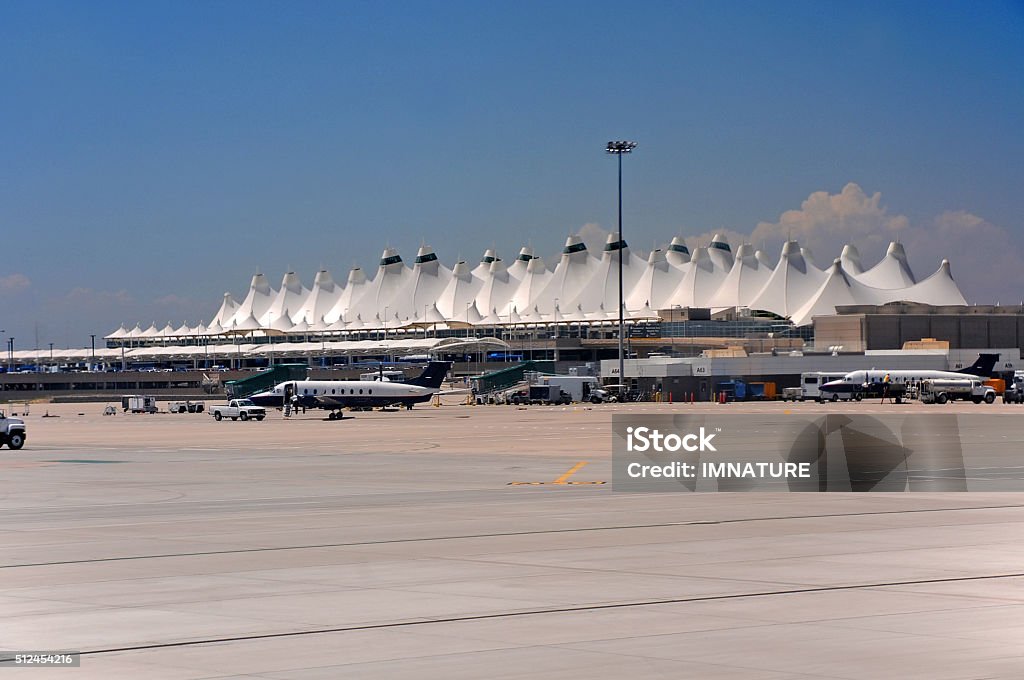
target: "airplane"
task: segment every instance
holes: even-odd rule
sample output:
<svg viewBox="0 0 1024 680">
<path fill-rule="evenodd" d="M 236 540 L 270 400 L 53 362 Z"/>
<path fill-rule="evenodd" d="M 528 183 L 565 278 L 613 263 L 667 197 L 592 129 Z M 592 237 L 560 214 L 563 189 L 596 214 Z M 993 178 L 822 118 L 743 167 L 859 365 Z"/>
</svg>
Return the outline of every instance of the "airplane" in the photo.
<svg viewBox="0 0 1024 680">
<path fill-rule="evenodd" d="M 410 410 L 414 404 L 429 401 L 440 389 L 441 384 L 451 366 L 451 362 L 431 361 L 419 376 L 403 382 L 356 380 L 310 380 L 288 381 L 280 383 L 270 390 L 253 395 L 248 398 L 255 404 L 268 407 L 282 407 L 287 403 L 306 408 L 321 408 L 329 410 L 328 420 L 340 419 L 339 410 L 348 407 L 365 408 L 379 406 L 403 405 Z"/>
<path fill-rule="evenodd" d="M 877 391 L 887 383 L 899 387 L 900 395 L 904 392 L 907 385 L 916 384 L 927 379 L 962 379 L 966 376 L 989 378 L 1000 354 L 982 353 L 971 366 L 955 371 L 923 370 L 860 370 L 847 373 L 843 378 L 822 384 L 819 388 L 823 399 L 830 399 L 834 401 L 841 399 L 859 399 L 863 393 L 873 389 Z"/>
</svg>

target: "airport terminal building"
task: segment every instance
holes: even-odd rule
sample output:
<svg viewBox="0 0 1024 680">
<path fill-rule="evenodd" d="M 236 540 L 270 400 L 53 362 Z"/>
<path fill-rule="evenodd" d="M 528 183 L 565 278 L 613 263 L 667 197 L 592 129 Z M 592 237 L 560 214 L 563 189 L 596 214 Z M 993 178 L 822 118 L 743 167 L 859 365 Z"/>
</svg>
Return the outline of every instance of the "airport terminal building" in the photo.
<svg viewBox="0 0 1024 680">
<path fill-rule="evenodd" d="M 448 269 L 429 246 L 420 247 L 411 267 L 394 248 L 385 249 L 374 272 L 354 267 L 341 283 L 327 270 L 317 272 L 309 288 L 295 272 L 287 272 L 276 289 L 263 273 L 253 276 L 244 295 L 223 294 L 215 315 L 198 325 L 125 324 L 105 336 L 103 346 L 75 349 L 21 349 L 8 351 L 4 389 L 78 389 L 68 378 L 10 375 L 20 370 L 44 374 L 74 367 L 125 373 L 173 369 L 183 373 L 181 382 L 197 385 L 204 371 L 254 369 L 288 361 L 326 370 L 366 360 L 388 360 L 427 355 L 455 361 L 457 374 L 478 373 L 511 361 L 545 359 L 567 364 L 604 361 L 617 356 L 619 261 L 621 257 L 625 325 L 629 356 L 640 361 L 651 355 L 692 361 L 711 350 L 739 349 L 748 357 L 764 355 L 776 362 L 792 354 L 794 365 L 811 366 L 810 357 L 836 349 L 841 357 L 879 350 L 897 350 L 924 337 L 946 341 L 950 350 L 999 349 L 1011 363 L 1024 345 L 1024 316 L 1020 307 L 968 307 L 945 259 L 929 277 L 914 276 L 901 243 L 893 242 L 880 262 L 865 268 L 856 249 L 849 245 L 826 267 L 818 267 L 812 254 L 791 239 L 775 259 L 745 243 L 735 249 L 721 236 L 691 251 L 680 237 L 642 259 L 610 235 L 601 253 L 592 253 L 578 236 L 570 236 L 552 265 L 525 246 L 509 264 L 490 249 L 474 267 L 463 261 Z M 729 366 L 725 362 L 711 374 L 749 375 L 753 364 Z M 115 379 L 85 383 L 98 389 L 126 389 L 133 383 Z M 627 367 L 626 379 L 644 378 Z M 133 384 L 153 384 L 149 375 Z"/>
</svg>

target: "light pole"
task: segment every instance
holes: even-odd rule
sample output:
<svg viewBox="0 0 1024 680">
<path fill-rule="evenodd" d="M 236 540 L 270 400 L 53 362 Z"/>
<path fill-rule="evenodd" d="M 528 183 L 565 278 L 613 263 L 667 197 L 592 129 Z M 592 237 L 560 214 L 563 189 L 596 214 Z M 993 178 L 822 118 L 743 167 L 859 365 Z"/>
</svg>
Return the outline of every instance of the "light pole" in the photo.
<svg viewBox="0 0 1024 680">
<path fill-rule="evenodd" d="M 672 326 L 672 345 L 673 355 L 675 355 L 676 347 L 676 342 L 677 330 L 675 327 L 676 310 L 681 310 L 681 305 L 675 304 L 672 308 L 672 317 L 673 321 Z"/>
<path fill-rule="evenodd" d="M 387 327 L 388 321 L 388 313 L 389 307 L 385 306 L 383 325 L 384 338 L 385 356 L 385 362 L 389 361 L 388 360 L 388 331 Z"/>
<path fill-rule="evenodd" d="M 95 334 L 90 334 L 91 340 L 91 362 L 90 371 L 95 370 Z M 52 353 L 52 344 L 51 346 L 51 355 Z"/>
<path fill-rule="evenodd" d="M 558 362 L 558 351 L 557 344 L 559 325 L 558 327 L 559 298 L 554 298 L 554 333 L 552 339 L 554 361 Z"/>
<path fill-rule="evenodd" d="M 619 383 L 624 385 L 624 307 L 623 284 L 623 262 L 622 253 L 624 245 L 622 230 L 622 156 L 631 152 L 638 145 L 634 141 L 608 141 L 605 152 L 617 156 L 618 166 L 618 293 L 619 297 L 618 304 L 619 308 L 618 319 L 618 347 Z"/>
</svg>

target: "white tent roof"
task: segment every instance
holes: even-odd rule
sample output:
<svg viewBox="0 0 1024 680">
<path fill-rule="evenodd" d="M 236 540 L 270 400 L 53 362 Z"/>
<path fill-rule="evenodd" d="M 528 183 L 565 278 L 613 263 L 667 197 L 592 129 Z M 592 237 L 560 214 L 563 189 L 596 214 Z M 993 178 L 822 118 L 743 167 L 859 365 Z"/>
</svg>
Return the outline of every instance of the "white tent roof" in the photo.
<svg viewBox="0 0 1024 680">
<path fill-rule="evenodd" d="M 476 322 L 476 325 L 485 326 L 496 326 L 506 324 L 508 324 L 508 318 L 503 319 L 499 317 L 496 310 L 492 309 L 490 313 L 485 317 L 483 317 L 480 321 Z"/>
<path fill-rule="evenodd" d="M 340 298 L 344 289 L 334 281 L 332 276 L 328 270 L 322 268 L 315 276 L 312 288 L 300 307 L 292 315 L 296 322 L 304 321 L 308 324 L 315 324 L 331 311 Z"/>
<path fill-rule="evenodd" d="M 276 328 L 275 323 L 279 318 L 286 317 L 290 325 L 292 316 L 302 307 L 310 292 L 302 283 L 300 277 L 294 272 L 289 271 L 284 275 L 281 286 L 269 308 L 262 315 L 255 317 L 262 325 Z"/>
<path fill-rule="evenodd" d="M 797 311 L 818 291 L 826 277 L 825 273 L 806 262 L 796 241 L 787 241 L 783 246 L 780 259 L 761 291 L 751 300 L 748 306 L 754 309 L 766 310 L 782 316 L 789 316 Z"/>
<path fill-rule="evenodd" d="M 419 248 L 416 259 L 404 291 L 399 292 L 393 301 L 394 309 L 403 319 L 412 318 L 416 315 L 422 315 L 425 307 L 436 303 L 444 292 L 452 278 L 452 271 L 441 264 L 432 248 L 424 245 Z M 406 300 L 408 304 L 400 304 L 402 299 Z"/>
<path fill-rule="evenodd" d="M 618 241 L 615 234 L 609 234 L 600 260 L 591 266 L 590 279 L 574 299 L 561 301 L 565 308 L 574 309 L 579 306 L 585 309 L 594 309 L 602 304 L 614 306 L 618 306 L 619 257 L 622 256 L 622 278 L 624 299 L 628 299 L 628 295 L 634 288 L 647 269 L 646 262 L 631 253 L 627 243 Z"/>
<path fill-rule="evenodd" d="M 691 258 L 691 253 L 683 238 L 679 236 L 674 236 L 666 250 L 666 259 L 669 264 L 677 268 L 681 268 L 689 262 Z"/>
<path fill-rule="evenodd" d="M 263 327 L 251 312 L 247 317 L 233 324 L 227 331 L 232 332 L 242 332 L 259 330 Z"/>
<path fill-rule="evenodd" d="M 430 324 L 500 323 L 552 323 L 557 303 L 559 320 L 614 321 L 618 306 L 618 255 L 623 254 L 623 284 L 627 310 L 668 309 L 675 306 L 720 307 L 746 306 L 804 320 L 840 304 L 880 304 L 904 300 L 944 306 L 965 303 L 945 261 L 936 273 L 915 285 L 902 245 L 893 243 L 884 259 L 868 272 L 862 272 L 859 255 L 853 245 L 844 248 L 837 267 L 834 263 L 826 273 L 814 266 L 809 252 L 794 241 L 786 242 L 780 259 L 774 265 L 764 253 L 744 244 L 731 253 L 727 241 L 717 234 L 708 246 L 688 251 L 681 236 L 673 238 L 668 250 L 655 250 L 645 263 L 610 236 L 599 261 L 591 256 L 579 236 L 571 235 L 553 272 L 526 246 L 509 269 L 491 250 L 484 255 L 490 261 L 472 271 L 464 261 L 448 271 L 429 247 L 421 246 L 414 268 L 407 269 L 394 249 L 385 249 L 376 277 L 369 281 L 360 267 L 353 268 L 344 287 L 335 283 L 325 268 L 316 275 L 312 289 L 306 290 L 292 271 L 284 276 L 280 291 L 274 291 L 261 273 L 254 276 L 241 305 L 226 293 L 210 326 L 157 328 L 121 327 L 106 337 L 113 340 L 150 341 L 193 336 L 250 333 L 342 333 L 387 328 L 401 334 L 403 327 Z"/>
<path fill-rule="evenodd" d="M 486 249 L 479 263 L 472 269 L 472 274 L 478 278 L 483 279 L 486 277 L 492 263 L 498 259 L 496 251 L 490 248 Z"/>
<path fill-rule="evenodd" d="M 421 321 L 426 323 L 437 324 L 444 323 L 447 317 L 440 312 L 439 308 L 435 305 L 431 305 L 425 310 L 425 314 Z"/>
<path fill-rule="evenodd" d="M 858 280 L 867 285 L 878 288 L 902 288 L 913 285 L 916 281 L 909 266 L 903 245 L 897 242 L 891 242 L 883 259 L 871 269 L 856 276 Z"/>
<path fill-rule="evenodd" d="M 118 329 L 107 335 L 106 335 L 104 339 L 120 339 L 128 337 L 129 332 L 122 323 Z"/>
<path fill-rule="evenodd" d="M 572 323 L 589 321 L 589 317 L 585 313 L 581 304 L 577 304 L 576 306 L 565 309 L 558 308 L 557 323 Z"/>
<path fill-rule="evenodd" d="M 724 281 L 728 274 L 728 270 L 717 268 L 710 256 L 707 248 L 698 247 L 691 253 L 691 260 L 683 272 L 681 281 L 668 300 L 668 306 L 693 307 L 707 307 L 712 297 Z"/>
<path fill-rule="evenodd" d="M 271 317 L 269 324 L 264 324 L 263 328 L 268 330 L 275 331 L 279 333 L 287 333 L 291 331 L 295 324 L 290 316 L 286 313 L 276 317 Z"/>
<path fill-rule="evenodd" d="M 239 306 L 239 304 L 229 292 L 225 292 L 222 299 L 221 305 L 211 321 L 220 324 L 231 321 Z"/>
<path fill-rule="evenodd" d="M 650 305 L 644 305 L 644 307 L 640 309 L 632 311 L 629 311 L 625 318 L 632 320 L 651 320 L 660 318 L 657 312 L 652 309 Z"/>
<path fill-rule="evenodd" d="M 771 269 L 762 265 L 755 255 L 753 247 L 749 244 L 742 244 L 736 251 L 733 265 L 716 292 L 708 299 L 707 307 L 717 308 L 748 306 L 765 285 L 772 273 Z"/>
<path fill-rule="evenodd" d="M 639 309 L 648 303 L 652 308 L 659 309 L 671 307 L 669 300 L 679 283 L 679 272 L 668 263 L 665 251 L 656 248 L 649 255 L 644 270 L 636 284 L 628 291 L 625 300 L 627 309 Z M 617 306 L 617 299 L 612 306 Z M 591 309 L 586 311 L 591 312 L 595 310 Z"/>
<path fill-rule="evenodd" d="M 503 260 L 495 260 L 490 266 L 475 299 L 478 309 L 487 309 L 496 310 L 500 314 L 507 314 L 510 302 L 521 281 L 511 276 Z M 457 311 L 459 307 L 455 307 L 452 312 Z"/>
<path fill-rule="evenodd" d="M 349 273 L 347 283 L 334 306 L 324 315 L 324 321 L 330 325 L 341 319 L 348 319 L 349 311 L 355 308 L 369 289 L 369 281 L 366 276 L 364 270 L 359 267 L 353 267 Z"/>
<path fill-rule="evenodd" d="M 508 272 L 510 276 L 517 280 L 521 280 L 525 276 L 528 263 L 534 256 L 533 248 L 524 245 L 521 249 L 513 264 L 508 267 Z"/>
<path fill-rule="evenodd" d="M 515 290 L 509 302 L 510 306 L 522 314 L 528 310 L 532 309 L 550 282 L 552 274 L 547 268 L 542 257 L 535 257 L 528 262 L 525 275 Z M 506 310 L 499 309 L 500 314 Z"/>
<path fill-rule="evenodd" d="M 728 272 L 733 268 L 734 258 L 731 247 L 727 240 L 721 234 L 715 234 L 712 239 L 707 248 L 708 256 L 716 270 Z"/>
<path fill-rule="evenodd" d="M 464 308 L 470 302 L 476 299 L 477 295 L 484 284 L 484 280 L 473 275 L 469 265 L 464 261 L 459 261 L 452 270 L 452 274 L 445 288 L 437 298 L 435 309 L 444 317 L 451 317 L 456 310 Z"/>
<path fill-rule="evenodd" d="M 814 315 L 834 314 L 836 305 L 849 305 L 869 302 L 865 298 L 872 296 L 869 290 L 857 290 L 857 282 L 843 270 L 841 259 L 835 259 L 833 264 L 826 272 L 826 277 L 817 290 L 808 297 L 805 302 L 791 314 L 791 319 L 796 326 L 810 324 Z"/>
<path fill-rule="evenodd" d="M 843 270 L 849 275 L 858 276 L 864 272 L 859 253 L 856 247 L 851 244 L 846 244 L 843 248 L 840 259 Z"/>
<path fill-rule="evenodd" d="M 952 276 L 949 261 L 944 259 L 937 270 L 932 275 L 912 286 L 902 289 L 887 290 L 885 302 L 909 301 L 941 306 L 949 306 L 966 305 L 967 302 Z"/>
<path fill-rule="evenodd" d="M 477 307 L 474 300 L 468 306 L 464 307 L 461 311 L 457 311 L 448 321 L 466 324 L 479 324 L 484 318 Z"/>
<path fill-rule="evenodd" d="M 405 266 L 398 252 L 391 248 L 386 248 L 383 252 L 375 278 L 368 285 L 359 302 L 349 309 L 349 315 L 354 311 L 367 320 L 383 315 L 387 308 L 389 316 L 393 311 L 411 316 L 414 304 L 410 298 L 402 296 L 411 276 L 411 270 Z"/>
<path fill-rule="evenodd" d="M 214 319 L 226 328 L 236 325 L 251 316 L 256 319 L 261 318 L 270 308 L 277 294 L 271 287 L 266 277 L 261 273 L 257 273 L 252 277 L 249 290 L 246 296 L 229 319 Z"/>
<path fill-rule="evenodd" d="M 965 305 L 966 302 L 952 277 L 948 260 L 943 260 L 938 270 L 930 277 L 914 285 L 902 288 L 881 289 L 868 286 L 844 271 L 841 258 L 835 260 L 820 288 L 791 317 L 794 324 L 803 325 L 810 324 L 814 316 L 835 314 L 835 307 L 842 305 L 869 304 L 877 305 L 901 301 L 915 302 L 939 306 Z"/>
<path fill-rule="evenodd" d="M 591 281 L 598 261 L 591 257 L 584 242 L 576 235 L 570 235 L 567 239 L 560 259 L 545 289 L 534 303 L 542 314 L 552 314 L 556 300 L 564 302 L 574 300 Z"/>
</svg>

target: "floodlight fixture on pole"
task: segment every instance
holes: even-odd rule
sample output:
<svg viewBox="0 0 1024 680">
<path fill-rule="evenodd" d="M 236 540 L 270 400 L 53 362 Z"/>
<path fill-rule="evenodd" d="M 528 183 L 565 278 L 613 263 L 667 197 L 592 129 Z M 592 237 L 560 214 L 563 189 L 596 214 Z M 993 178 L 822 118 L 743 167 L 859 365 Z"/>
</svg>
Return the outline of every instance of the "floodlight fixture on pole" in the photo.
<svg viewBox="0 0 1024 680">
<path fill-rule="evenodd" d="M 618 342 L 619 384 L 625 384 L 624 367 L 624 304 L 623 281 L 623 252 L 624 244 L 622 230 L 622 156 L 631 152 L 637 146 L 637 142 L 619 140 L 607 142 L 606 153 L 617 156 L 618 162 L 618 295 Z"/>
</svg>

